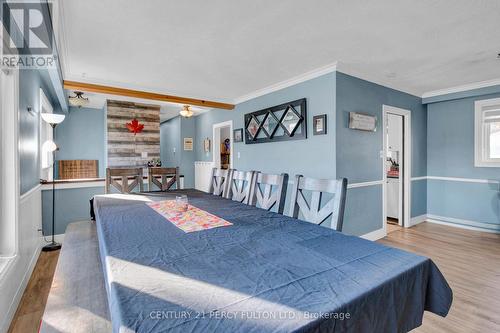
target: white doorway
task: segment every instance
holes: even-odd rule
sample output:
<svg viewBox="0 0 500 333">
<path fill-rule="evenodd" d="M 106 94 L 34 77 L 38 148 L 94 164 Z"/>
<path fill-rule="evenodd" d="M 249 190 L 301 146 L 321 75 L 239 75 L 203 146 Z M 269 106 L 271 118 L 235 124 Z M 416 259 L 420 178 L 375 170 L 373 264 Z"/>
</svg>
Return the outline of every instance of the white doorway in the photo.
<svg viewBox="0 0 500 333">
<path fill-rule="evenodd" d="M 411 112 L 408 110 L 385 105 L 383 107 L 383 203 L 384 225 L 385 232 L 391 232 L 409 226 L 410 215 L 411 175 Z"/>
<path fill-rule="evenodd" d="M 233 140 L 232 136 L 233 130 L 233 125 L 232 121 L 225 121 L 227 122 L 218 123 L 213 125 L 213 159 L 214 167 L 224 169 L 229 169 L 233 168 Z"/>
</svg>

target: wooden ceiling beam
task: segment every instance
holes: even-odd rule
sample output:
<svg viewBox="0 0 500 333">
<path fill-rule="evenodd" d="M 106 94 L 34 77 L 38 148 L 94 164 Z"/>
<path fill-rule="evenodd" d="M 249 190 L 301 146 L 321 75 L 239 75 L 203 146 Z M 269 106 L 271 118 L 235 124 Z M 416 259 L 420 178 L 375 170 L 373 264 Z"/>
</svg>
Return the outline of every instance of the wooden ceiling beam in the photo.
<svg viewBox="0 0 500 333">
<path fill-rule="evenodd" d="M 183 97 L 135 90 L 101 85 L 64 80 L 63 83 L 64 89 L 78 91 L 98 93 L 122 96 L 137 98 L 142 99 L 152 100 L 199 106 L 204 107 L 216 108 L 230 110 L 234 109 L 235 105 L 231 104 Z"/>
</svg>

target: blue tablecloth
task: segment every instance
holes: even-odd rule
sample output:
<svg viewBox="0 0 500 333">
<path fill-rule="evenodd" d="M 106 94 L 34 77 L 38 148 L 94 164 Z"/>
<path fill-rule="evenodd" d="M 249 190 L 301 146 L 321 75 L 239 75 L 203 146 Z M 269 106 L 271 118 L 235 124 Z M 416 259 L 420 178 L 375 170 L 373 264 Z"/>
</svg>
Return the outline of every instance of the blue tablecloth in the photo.
<svg viewBox="0 0 500 333">
<path fill-rule="evenodd" d="M 116 197 L 112 195 L 96 196 L 94 204 L 101 257 L 103 263 L 114 332 L 367 332 L 405 332 L 421 325 L 424 309 L 445 317 L 452 303 L 452 291 L 436 266 L 430 259 L 271 212 L 192 190 L 185 190 L 191 204 L 232 222 L 233 226 L 216 228 L 192 233 L 185 233 L 147 206 L 143 200 L 164 200 L 173 194 Z"/>
</svg>

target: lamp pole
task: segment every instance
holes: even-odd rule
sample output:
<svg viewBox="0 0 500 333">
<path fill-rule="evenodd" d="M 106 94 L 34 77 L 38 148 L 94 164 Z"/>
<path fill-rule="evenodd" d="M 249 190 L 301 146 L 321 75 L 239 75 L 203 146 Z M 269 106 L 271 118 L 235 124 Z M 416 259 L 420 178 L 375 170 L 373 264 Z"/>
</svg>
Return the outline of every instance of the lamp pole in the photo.
<svg viewBox="0 0 500 333">
<path fill-rule="evenodd" d="M 62 244 L 55 242 L 55 182 L 56 174 L 55 169 L 56 155 L 57 147 L 52 151 L 53 162 L 52 167 L 52 176 L 53 174 L 52 181 L 52 237 L 51 242 L 44 246 L 42 249 L 43 252 L 53 251 L 61 249 Z M 58 123 L 50 123 L 53 133 L 53 140 L 55 143 L 55 129 Z"/>
</svg>

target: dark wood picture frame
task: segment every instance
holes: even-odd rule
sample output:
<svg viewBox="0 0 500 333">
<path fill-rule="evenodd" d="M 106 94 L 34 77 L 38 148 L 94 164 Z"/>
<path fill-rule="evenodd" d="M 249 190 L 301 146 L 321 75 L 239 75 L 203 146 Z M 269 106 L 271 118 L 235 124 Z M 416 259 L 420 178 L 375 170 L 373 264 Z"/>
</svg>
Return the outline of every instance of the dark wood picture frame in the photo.
<svg viewBox="0 0 500 333">
<path fill-rule="evenodd" d="M 321 115 L 317 115 L 313 117 L 313 135 L 323 135 L 327 134 L 327 117 L 326 113 Z M 321 122 L 321 125 L 318 124 L 318 122 Z"/>
<path fill-rule="evenodd" d="M 240 129 L 234 129 L 233 132 L 233 142 L 243 142 L 243 128 L 238 128 Z M 237 137 L 237 134 L 239 134 L 239 137 Z"/>
<path fill-rule="evenodd" d="M 307 139 L 307 112 L 306 97 L 298 100 L 293 101 L 257 111 L 251 113 L 245 114 L 244 118 L 245 122 L 245 144 L 252 144 L 269 142 L 295 140 Z M 288 112 L 292 112 L 296 116 L 297 122 L 291 131 L 285 124 L 285 118 Z M 265 125 L 268 120 L 273 122 L 272 129 Z M 283 135 L 275 135 L 279 127 L 283 130 Z M 281 115 L 277 116 L 275 113 L 283 111 Z M 264 137 L 259 137 L 260 132 L 264 133 Z M 249 129 L 250 124 L 254 124 L 253 128 Z M 261 117 L 264 115 L 259 122 L 258 117 Z"/>
</svg>

